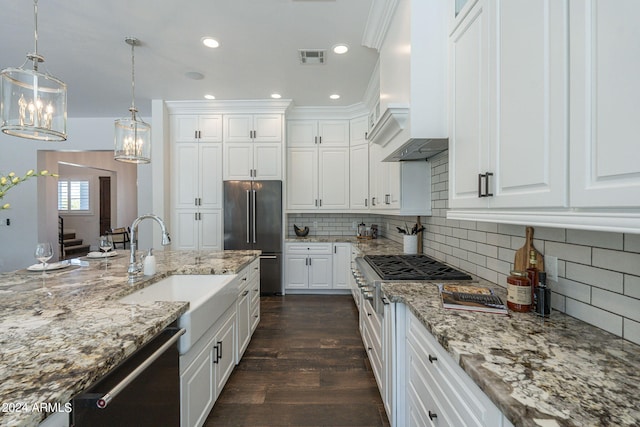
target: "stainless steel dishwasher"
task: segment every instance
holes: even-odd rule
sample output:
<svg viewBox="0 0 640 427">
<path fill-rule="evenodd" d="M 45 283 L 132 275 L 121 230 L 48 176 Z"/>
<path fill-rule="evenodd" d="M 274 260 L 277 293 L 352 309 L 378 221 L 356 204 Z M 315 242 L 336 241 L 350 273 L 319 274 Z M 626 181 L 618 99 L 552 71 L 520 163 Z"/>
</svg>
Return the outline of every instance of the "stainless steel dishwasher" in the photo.
<svg viewBox="0 0 640 427">
<path fill-rule="evenodd" d="M 179 356 L 176 341 L 186 331 L 173 324 L 166 328 L 153 339 L 84 392 L 73 399 L 73 409 L 71 415 L 71 425 L 76 427 L 91 426 L 180 426 L 180 416 Z"/>
</svg>

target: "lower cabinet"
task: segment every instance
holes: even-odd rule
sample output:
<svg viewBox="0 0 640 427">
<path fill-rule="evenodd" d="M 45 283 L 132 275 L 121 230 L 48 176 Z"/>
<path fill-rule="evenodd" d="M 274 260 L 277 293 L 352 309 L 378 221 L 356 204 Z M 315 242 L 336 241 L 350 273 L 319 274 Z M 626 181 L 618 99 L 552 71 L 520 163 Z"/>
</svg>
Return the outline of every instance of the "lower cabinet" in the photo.
<svg viewBox="0 0 640 427">
<path fill-rule="evenodd" d="M 232 292 L 237 292 L 238 298 L 222 313 L 211 313 L 213 324 L 197 342 L 184 354 L 180 358 L 181 427 L 198 427 L 202 426 L 236 365 L 238 364 L 260 320 L 260 260 L 256 259 L 247 267 L 241 271 L 234 280 L 235 287 Z"/>
<path fill-rule="evenodd" d="M 220 318 L 201 339 L 205 342 L 192 348 L 185 356 L 181 356 L 181 373 L 180 377 L 181 399 L 181 423 L 182 427 L 202 426 L 235 365 L 235 334 L 236 308 L 233 304 Z M 190 352 L 194 350 L 200 352 L 188 365 L 187 369 L 182 369 L 183 360 L 188 360 Z"/>
<path fill-rule="evenodd" d="M 399 305 L 403 314 L 397 316 L 399 322 L 404 322 L 404 334 L 399 334 L 397 342 L 399 352 L 405 355 L 399 362 L 404 362 L 398 371 L 398 401 L 397 426 L 493 426 L 500 427 L 509 425 L 500 410 L 462 369 L 410 311 Z"/>
<path fill-rule="evenodd" d="M 294 291 L 302 291 L 307 293 L 320 292 L 324 293 L 331 292 L 337 293 L 348 292 L 350 288 L 351 243 L 285 243 L 285 290 Z"/>
</svg>

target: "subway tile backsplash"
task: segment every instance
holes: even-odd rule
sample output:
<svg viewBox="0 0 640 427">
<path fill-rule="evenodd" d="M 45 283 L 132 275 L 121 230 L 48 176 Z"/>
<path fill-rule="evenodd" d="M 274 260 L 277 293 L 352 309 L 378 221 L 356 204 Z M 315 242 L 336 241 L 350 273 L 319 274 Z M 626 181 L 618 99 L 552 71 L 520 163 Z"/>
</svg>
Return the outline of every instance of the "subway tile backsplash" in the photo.
<svg viewBox="0 0 640 427">
<path fill-rule="evenodd" d="M 541 253 L 558 257 L 558 282 L 551 282 L 553 308 L 640 345 L 640 235 L 553 228 L 536 227 L 534 231 L 534 245 Z M 431 159 L 432 171 L 432 217 L 420 217 L 426 231 L 423 236 L 424 253 L 504 287 L 513 263 L 515 251 L 525 243 L 525 226 L 446 219 L 448 200 L 448 152 Z M 416 217 L 402 217 L 378 214 L 288 214 L 288 234 L 293 236 L 293 224 L 310 226 L 312 235 L 324 236 L 339 235 L 354 235 L 353 223 L 378 224 L 381 235 L 398 242 L 402 242 L 402 235 L 396 232 L 396 227 L 415 224 Z M 315 230 L 312 225 L 314 221 L 318 224 Z"/>
</svg>

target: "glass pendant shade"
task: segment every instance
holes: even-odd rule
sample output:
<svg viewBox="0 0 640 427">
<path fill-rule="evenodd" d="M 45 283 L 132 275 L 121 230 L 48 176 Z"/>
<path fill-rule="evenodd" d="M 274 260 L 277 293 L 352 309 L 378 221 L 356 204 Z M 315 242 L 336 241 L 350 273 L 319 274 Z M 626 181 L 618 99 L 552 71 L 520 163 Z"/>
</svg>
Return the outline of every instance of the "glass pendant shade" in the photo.
<svg viewBox="0 0 640 427">
<path fill-rule="evenodd" d="M 46 73 L 39 72 L 38 67 L 45 59 L 37 53 L 37 0 L 34 0 L 35 42 L 35 52 L 27 55 L 27 61 L 19 68 L 6 68 L 0 72 L 0 130 L 7 134 L 20 137 L 44 141 L 63 141 L 67 139 L 66 127 L 67 117 L 67 85 L 60 80 Z M 28 61 L 32 61 L 33 69 L 24 68 Z"/>
<path fill-rule="evenodd" d="M 131 114 L 130 117 L 122 118 L 115 121 L 115 133 L 114 140 L 115 144 L 114 153 L 114 159 L 119 161 L 139 164 L 150 163 L 151 159 L 151 127 L 141 119 L 137 118 L 135 104 L 135 74 L 134 47 L 139 44 L 138 38 L 128 37 L 124 40 L 131 48 L 132 74 L 132 101 L 129 110 Z"/>
<path fill-rule="evenodd" d="M 120 161 L 132 163 L 149 163 L 151 159 L 151 130 L 150 125 L 141 120 L 136 117 L 135 111 L 132 111 L 131 117 L 122 118 L 115 121 L 115 142 L 114 159 Z"/>
</svg>

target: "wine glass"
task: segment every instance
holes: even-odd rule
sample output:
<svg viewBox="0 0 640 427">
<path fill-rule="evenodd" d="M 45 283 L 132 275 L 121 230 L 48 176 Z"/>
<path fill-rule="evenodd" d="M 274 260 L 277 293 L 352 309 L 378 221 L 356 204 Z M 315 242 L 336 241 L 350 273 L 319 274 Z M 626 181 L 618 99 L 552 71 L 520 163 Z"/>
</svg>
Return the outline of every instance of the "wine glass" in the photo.
<svg viewBox="0 0 640 427">
<path fill-rule="evenodd" d="M 111 250 L 113 247 L 113 243 L 110 235 L 102 235 L 99 239 L 99 248 L 104 252 L 103 256 L 105 257 L 105 264 L 108 265 L 107 254 L 107 252 Z"/>
<path fill-rule="evenodd" d="M 52 245 L 46 241 L 42 243 L 38 243 L 35 250 L 34 255 L 37 260 L 42 264 L 42 275 L 44 276 L 45 274 L 47 263 L 53 256 Z"/>
</svg>

